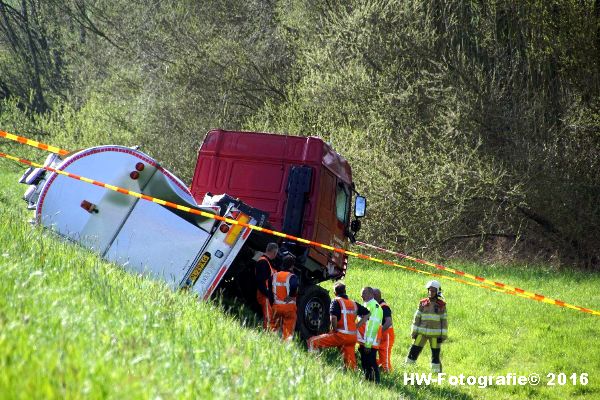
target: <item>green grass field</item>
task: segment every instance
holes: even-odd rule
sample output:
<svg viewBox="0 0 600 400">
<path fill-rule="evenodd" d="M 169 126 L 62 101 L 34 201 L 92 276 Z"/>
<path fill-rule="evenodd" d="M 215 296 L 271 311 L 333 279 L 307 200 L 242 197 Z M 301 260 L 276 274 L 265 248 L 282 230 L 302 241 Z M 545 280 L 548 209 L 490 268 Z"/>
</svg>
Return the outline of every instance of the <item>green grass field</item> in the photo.
<svg viewBox="0 0 600 400">
<path fill-rule="evenodd" d="M 15 183 L 24 168 L 0 159 L 0 399 L 63 398 L 337 398 L 413 398 L 426 399 L 449 398 L 538 399 L 600 398 L 600 317 L 442 280 L 448 306 L 450 339 L 442 350 L 442 361 L 447 375 L 497 376 L 512 373 L 521 375 L 540 374 L 539 386 L 523 385 L 479 387 L 444 384 L 404 385 L 404 373 L 429 372 L 429 349 L 424 350 L 416 366 L 407 369 L 401 364 L 410 345 L 409 330 L 416 304 L 427 293 L 423 287 L 429 277 L 397 269 L 352 260 L 346 281 L 351 297 L 358 299 L 361 286 L 369 285 L 381 288 L 394 313 L 396 344 L 393 356 L 395 372 L 383 377 L 380 387 L 365 382 L 359 373 L 343 372 L 341 360 L 333 350 L 317 356 L 307 353 L 299 343 L 283 344 L 273 335 L 262 333 L 253 319 L 245 319 L 243 313 L 227 313 L 218 302 L 199 302 L 189 294 L 171 292 L 158 282 L 134 276 L 82 249 L 26 223 L 31 216 L 20 198 L 26 187 Z M 451 266 L 596 310 L 600 309 L 600 275 L 560 271 L 541 266 L 482 266 L 459 262 Z M 588 385 L 572 385 L 571 374 L 587 374 Z M 549 372 L 557 375 L 554 386 L 547 386 Z M 563 386 L 559 373 L 567 374 L 567 381 Z"/>
</svg>

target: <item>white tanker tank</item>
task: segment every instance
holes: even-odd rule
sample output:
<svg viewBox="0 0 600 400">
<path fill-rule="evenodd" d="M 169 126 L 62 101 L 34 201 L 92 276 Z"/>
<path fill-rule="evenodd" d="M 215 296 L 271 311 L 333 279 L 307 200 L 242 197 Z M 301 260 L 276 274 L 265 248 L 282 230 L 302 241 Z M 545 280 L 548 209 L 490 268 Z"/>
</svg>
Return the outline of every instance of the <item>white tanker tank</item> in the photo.
<svg viewBox="0 0 600 400">
<path fill-rule="evenodd" d="M 30 185 L 24 196 L 31 209 L 35 208 L 36 221 L 65 238 L 79 243 L 107 260 L 120 264 L 129 271 L 148 275 L 166 282 L 174 289 L 189 288 L 203 298 L 209 298 L 231 265 L 250 234 L 250 229 L 194 214 L 187 213 L 55 173 L 29 169 L 19 181 Z M 161 166 L 156 160 L 138 150 L 120 146 L 99 146 L 80 151 L 62 159 L 51 155 L 45 163 L 56 169 L 174 203 L 259 226 L 266 221 L 267 215 L 227 196 L 207 197 L 205 204 L 199 205 L 183 182 Z"/>
</svg>

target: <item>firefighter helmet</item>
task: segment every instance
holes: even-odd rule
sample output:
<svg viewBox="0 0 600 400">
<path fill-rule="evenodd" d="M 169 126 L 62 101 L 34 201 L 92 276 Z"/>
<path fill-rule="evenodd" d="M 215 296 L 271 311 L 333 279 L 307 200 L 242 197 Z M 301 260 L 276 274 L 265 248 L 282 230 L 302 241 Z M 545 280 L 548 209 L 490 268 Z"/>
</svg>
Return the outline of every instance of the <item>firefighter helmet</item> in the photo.
<svg viewBox="0 0 600 400">
<path fill-rule="evenodd" d="M 436 280 L 431 280 L 426 284 L 425 288 L 428 289 L 431 287 L 434 287 L 439 293 L 441 290 L 441 284 Z"/>
</svg>

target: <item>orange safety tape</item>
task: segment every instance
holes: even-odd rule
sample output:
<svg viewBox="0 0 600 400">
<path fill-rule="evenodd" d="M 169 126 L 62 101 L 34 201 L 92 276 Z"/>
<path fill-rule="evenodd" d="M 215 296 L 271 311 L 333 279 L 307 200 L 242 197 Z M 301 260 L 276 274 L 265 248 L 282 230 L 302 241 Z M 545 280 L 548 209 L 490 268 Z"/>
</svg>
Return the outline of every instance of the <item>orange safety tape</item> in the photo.
<svg viewBox="0 0 600 400">
<path fill-rule="evenodd" d="M 598 316 L 600 316 L 600 312 L 591 309 L 569 304 L 561 301 L 550 299 L 544 296 L 538 295 L 529 298 L 525 291 L 516 291 L 505 285 L 502 289 L 480 283 L 471 282 L 448 276 L 425 271 L 395 263 L 391 261 L 379 259 L 366 255 L 345 250 L 280 232 L 242 222 L 237 220 L 224 217 L 149 196 L 143 194 L 60 170 L 38 164 L 28 160 L 8 155 L 4 153 L 0 153 L 0 158 L 4 158 L 12 160 L 38 168 L 42 168 L 55 173 L 121 193 L 152 202 L 165 206 L 201 216 L 218 220 L 284 238 L 315 247 L 319 247 L 358 258 L 375 262 L 419 273 L 486 289 L 505 293 L 576 310 Z"/>
<path fill-rule="evenodd" d="M 58 147 L 39 142 L 20 136 L 16 135 L 0 130 L 0 137 L 2 137 L 24 144 L 44 150 L 52 152 L 58 154 L 62 156 L 69 154 L 69 151 L 62 149 Z"/>
<path fill-rule="evenodd" d="M 569 304 L 563 301 L 551 298 L 537 293 L 529 292 L 523 289 L 475 275 L 438 264 L 432 263 L 428 261 L 412 257 L 402 253 L 393 251 L 369 244 L 358 241 L 356 243 L 364 247 L 369 247 L 384 252 L 425 265 L 433 267 L 439 270 L 446 271 L 470 279 L 495 287 L 499 288 L 500 291 L 505 291 L 519 294 L 523 297 L 529 298 L 534 300 L 575 310 L 594 314 L 594 311 L 589 309 Z"/>
<path fill-rule="evenodd" d="M 223 217 L 185 206 L 180 205 L 119 187 L 84 177 L 64 171 L 55 169 L 51 167 L 45 167 L 40 164 L 24 159 L 8 155 L 4 153 L 0 153 L 0 158 L 5 158 L 38 168 L 42 168 L 49 171 L 65 176 L 124 194 L 190 213 L 226 222 L 235 225 L 263 232 L 272 235 L 294 240 L 303 243 L 349 254 L 346 250 L 329 246 L 290 235 L 280 232 L 242 222 L 242 218 L 238 219 L 240 220 Z M 415 272 L 427 275 L 446 279 L 465 284 L 495 291 L 502 291 L 502 290 L 452 277 L 421 270 L 414 268 L 397 264 L 384 260 L 376 259 L 365 255 L 357 254 L 356 256 L 360 258 L 398 267 Z M 518 293 L 513 294 L 518 295 Z"/>
</svg>

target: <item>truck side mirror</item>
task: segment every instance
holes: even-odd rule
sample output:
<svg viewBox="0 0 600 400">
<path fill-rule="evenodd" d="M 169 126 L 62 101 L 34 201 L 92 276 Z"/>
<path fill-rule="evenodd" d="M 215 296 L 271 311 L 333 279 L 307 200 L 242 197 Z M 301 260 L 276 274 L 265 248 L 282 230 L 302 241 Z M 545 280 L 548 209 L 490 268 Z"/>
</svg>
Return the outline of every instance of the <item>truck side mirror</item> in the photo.
<svg viewBox="0 0 600 400">
<path fill-rule="evenodd" d="M 355 216 L 358 218 L 364 217 L 366 212 L 366 198 L 362 196 L 357 196 L 355 199 Z"/>
</svg>

